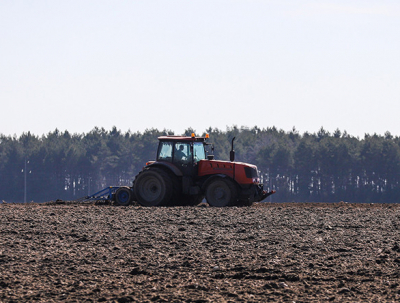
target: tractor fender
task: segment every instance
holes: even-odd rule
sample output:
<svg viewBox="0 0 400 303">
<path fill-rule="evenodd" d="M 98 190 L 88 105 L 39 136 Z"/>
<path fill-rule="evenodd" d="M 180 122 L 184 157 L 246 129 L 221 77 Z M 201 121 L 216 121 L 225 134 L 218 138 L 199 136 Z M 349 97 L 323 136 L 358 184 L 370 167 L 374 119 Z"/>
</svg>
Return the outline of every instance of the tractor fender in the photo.
<svg viewBox="0 0 400 303">
<path fill-rule="evenodd" d="M 201 188 L 204 193 L 206 189 L 209 184 L 214 180 L 218 178 L 227 178 L 231 180 L 236 184 L 236 182 L 230 177 L 224 174 L 216 174 L 208 176 L 205 180 L 204 178 L 201 187 Z"/>
<path fill-rule="evenodd" d="M 165 169 L 165 168 L 169 171 L 173 173 L 175 175 L 181 177 L 183 176 L 182 172 L 173 164 L 168 162 L 160 162 L 156 161 L 146 166 L 146 168 L 149 167 L 159 167 Z"/>
</svg>

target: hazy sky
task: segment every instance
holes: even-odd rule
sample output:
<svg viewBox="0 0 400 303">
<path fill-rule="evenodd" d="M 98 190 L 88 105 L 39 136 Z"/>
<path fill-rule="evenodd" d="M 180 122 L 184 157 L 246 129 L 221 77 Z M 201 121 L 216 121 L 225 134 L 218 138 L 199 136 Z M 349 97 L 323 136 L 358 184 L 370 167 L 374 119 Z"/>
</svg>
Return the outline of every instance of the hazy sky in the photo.
<svg viewBox="0 0 400 303">
<path fill-rule="evenodd" d="M 114 1 L 0 0 L 0 134 L 11 135 L 29 131 L 37 135 L 45 134 L 56 129 L 79 133 L 88 132 L 96 126 L 109 130 L 114 126 L 123 131 L 143 131 L 147 128 L 170 129 L 178 135 L 190 126 L 200 133 L 211 127 L 223 130 L 232 125 L 265 128 L 275 126 L 288 132 L 294 126 L 300 132 L 316 132 L 322 126 L 331 132 L 338 128 L 354 136 L 389 131 L 394 135 L 400 135 L 400 4 L 398 0 L 362 1 L 348 0 L 290 1 L 246 0 L 178 1 L 172 0 Z"/>
</svg>

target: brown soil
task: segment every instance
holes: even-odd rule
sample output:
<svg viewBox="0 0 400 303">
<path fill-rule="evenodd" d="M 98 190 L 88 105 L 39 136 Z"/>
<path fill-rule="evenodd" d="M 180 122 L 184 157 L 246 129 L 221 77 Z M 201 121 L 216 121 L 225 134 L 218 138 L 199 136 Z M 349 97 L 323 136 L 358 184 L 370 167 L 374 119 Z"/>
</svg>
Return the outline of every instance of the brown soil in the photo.
<svg viewBox="0 0 400 303">
<path fill-rule="evenodd" d="M 394 302 L 400 300 L 400 205 L 310 204 L 269 204 L 265 203 L 246 208 L 174 207 L 167 208 L 121 207 L 106 205 L 80 205 L 0 204 L 0 302 L 235 302 Z"/>
</svg>

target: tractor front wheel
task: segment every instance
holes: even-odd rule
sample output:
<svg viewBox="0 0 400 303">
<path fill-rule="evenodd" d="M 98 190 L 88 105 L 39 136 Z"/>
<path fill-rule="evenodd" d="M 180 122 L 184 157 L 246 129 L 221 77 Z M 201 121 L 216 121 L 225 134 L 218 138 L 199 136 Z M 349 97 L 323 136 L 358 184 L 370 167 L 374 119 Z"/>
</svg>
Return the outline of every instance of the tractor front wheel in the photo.
<svg viewBox="0 0 400 303">
<path fill-rule="evenodd" d="M 238 197 L 237 190 L 234 183 L 230 180 L 225 178 L 218 178 L 213 180 L 207 185 L 205 195 L 207 201 L 210 206 L 217 207 L 222 207 L 231 206 L 235 205 Z"/>
</svg>

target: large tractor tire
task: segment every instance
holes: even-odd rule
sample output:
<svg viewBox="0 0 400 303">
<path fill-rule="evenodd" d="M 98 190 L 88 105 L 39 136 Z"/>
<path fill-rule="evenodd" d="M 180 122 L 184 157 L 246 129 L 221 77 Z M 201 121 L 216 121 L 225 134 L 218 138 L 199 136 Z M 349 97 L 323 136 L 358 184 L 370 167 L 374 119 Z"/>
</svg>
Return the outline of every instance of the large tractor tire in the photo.
<svg viewBox="0 0 400 303">
<path fill-rule="evenodd" d="M 138 203 L 143 206 L 160 206 L 169 205 L 171 201 L 173 194 L 173 183 L 170 174 L 161 169 L 157 168 L 150 168 L 141 172 L 136 178 L 134 184 L 134 192 Z"/>
<path fill-rule="evenodd" d="M 118 205 L 122 206 L 126 206 L 130 204 L 132 202 L 133 198 L 133 193 L 130 188 L 126 187 L 120 187 L 115 193 L 115 200 L 117 204 Z"/>
<path fill-rule="evenodd" d="M 205 197 L 209 205 L 213 207 L 220 207 L 233 206 L 236 204 L 238 197 L 237 190 L 235 185 L 230 179 L 224 178 L 217 178 L 210 181 L 206 188 Z"/>
</svg>

